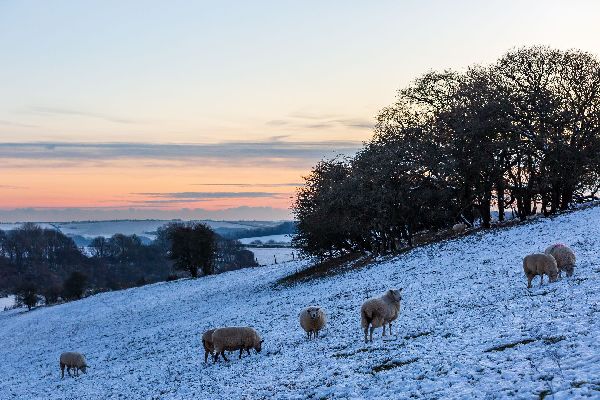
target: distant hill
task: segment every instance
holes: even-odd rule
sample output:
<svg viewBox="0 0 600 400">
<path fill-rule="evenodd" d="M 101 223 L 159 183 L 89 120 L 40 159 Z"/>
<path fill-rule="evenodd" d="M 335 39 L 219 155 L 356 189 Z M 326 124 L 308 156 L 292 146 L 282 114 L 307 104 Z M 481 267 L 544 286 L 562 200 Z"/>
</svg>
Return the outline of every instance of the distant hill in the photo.
<svg viewBox="0 0 600 400">
<path fill-rule="evenodd" d="M 177 220 L 117 220 L 113 221 L 91 221 L 47 223 L 43 222 L 36 223 L 42 227 L 56 229 L 75 240 L 78 246 L 87 246 L 90 240 L 98 236 L 109 237 L 117 233 L 128 235 L 136 234 L 146 243 L 155 239 L 157 228 L 171 222 L 181 222 Z M 202 220 L 222 236 L 229 238 L 236 238 L 262 236 L 266 235 L 292 233 L 294 224 L 288 221 L 224 221 Z M 16 223 L 0 223 L 0 230 L 13 230 L 22 224 Z"/>
</svg>

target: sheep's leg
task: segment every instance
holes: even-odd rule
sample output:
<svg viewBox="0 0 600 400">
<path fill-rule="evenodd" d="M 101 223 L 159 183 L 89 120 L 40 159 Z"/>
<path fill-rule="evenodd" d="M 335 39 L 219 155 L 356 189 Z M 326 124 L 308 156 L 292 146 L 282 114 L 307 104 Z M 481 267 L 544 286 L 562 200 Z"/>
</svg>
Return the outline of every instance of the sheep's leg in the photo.
<svg viewBox="0 0 600 400">
<path fill-rule="evenodd" d="M 368 331 L 369 327 L 368 326 L 364 328 L 364 339 L 365 343 L 368 343 Z"/>
<path fill-rule="evenodd" d="M 239 353 L 239 359 L 243 358 L 242 357 L 242 355 L 244 348 L 240 348 Z"/>
<path fill-rule="evenodd" d="M 543 284 L 543 277 L 544 275 L 543 274 L 539 275 L 541 276 L 540 284 L 540 288 Z"/>
<path fill-rule="evenodd" d="M 207 362 L 209 351 L 207 350 L 205 350 L 205 363 Z"/>
<path fill-rule="evenodd" d="M 252 354 L 250 352 L 250 348 L 246 348 L 247 354 L 248 355 Z"/>
<path fill-rule="evenodd" d="M 64 379 L 64 373 L 65 365 L 61 363 L 60 365 L 61 373 L 61 379 Z"/>
<path fill-rule="evenodd" d="M 229 361 L 226 357 L 225 355 L 225 351 L 223 351 L 225 350 L 221 351 L 221 355 L 224 360 L 225 361 Z"/>
<path fill-rule="evenodd" d="M 370 331 L 370 342 L 374 341 L 373 340 L 373 334 L 375 327 L 373 326 L 371 326 Z"/>
<path fill-rule="evenodd" d="M 315 332 L 315 337 L 318 338 L 319 336 L 319 332 L 317 329 Z"/>
<path fill-rule="evenodd" d="M 531 288 L 532 286 L 531 281 L 532 283 L 533 277 L 534 276 L 529 275 L 527 277 L 528 279 L 528 283 L 527 288 Z"/>
<path fill-rule="evenodd" d="M 391 337 L 392 334 L 392 324 L 390 321 L 389 326 L 389 333 Z"/>
<path fill-rule="evenodd" d="M 67 366 L 67 372 L 69 376 L 73 376 L 71 374 L 71 367 L 69 366 Z"/>
<path fill-rule="evenodd" d="M 213 362 L 216 363 L 218 361 L 219 353 L 220 352 L 216 352 L 213 357 Z"/>
<path fill-rule="evenodd" d="M 383 332 L 382 336 L 386 336 L 386 326 L 384 321 L 383 326 Z"/>
</svg>

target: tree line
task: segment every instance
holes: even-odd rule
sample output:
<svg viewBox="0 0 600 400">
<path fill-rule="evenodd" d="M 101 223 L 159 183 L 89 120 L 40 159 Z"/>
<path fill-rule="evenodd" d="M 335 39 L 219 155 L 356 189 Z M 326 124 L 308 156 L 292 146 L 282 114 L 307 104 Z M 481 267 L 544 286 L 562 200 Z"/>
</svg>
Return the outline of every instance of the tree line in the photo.
<svg viewBox="0 0 600 400">
<path fill-rule="evenodd" d="M 509 211 L 522 220 L 535 213 L 552 214 L 578 203 L 597 198 L 600 187 L 600 63 L 596 56 L 579 50 L 564 51 L 537 46 L 509 51 L 493 64 L 472 66 L 463 72 L 447 71 L 425 73 L 406 88 L 399 91 L 396 102 L 379 113 L 373 136 L 354 157 L 322 160 L 312 170 L 297 193 L 293 207 L 298 233 L 293 243 L 309 254 L 327 256 L 356 251 L 386 252 L 412 245 L 415 234 L 427 230 L 445 229 L 458 222 L 489 227 L 494 213 L 501 222 Z"/>
<path fill-rule="evenodd" d="M 48 305 L 58 301 L 78 299 L 89 293 L 120 289 L 187 276 L 193 277 L 212 274 L 245 267 L 257 266 L 252 252 L 243 248 L 238 241 L 220 237 L 207 225 L 200 223 L 174 223 L 163 226 L 158 230 L 156 240 L 149 244 L 144 244 L 138 236 L 118 234 L 108 238 L 96 236 L 87 248 L 79 248 L 72 239 L 57 230 L 44 228 L 32 223 L 26 223 L 16 229 L 8 231 L 0 231 L 0 292 L 17 294 L 20 301 L 30 307 L 35 305 L 40 295 Z"/>
</svg>

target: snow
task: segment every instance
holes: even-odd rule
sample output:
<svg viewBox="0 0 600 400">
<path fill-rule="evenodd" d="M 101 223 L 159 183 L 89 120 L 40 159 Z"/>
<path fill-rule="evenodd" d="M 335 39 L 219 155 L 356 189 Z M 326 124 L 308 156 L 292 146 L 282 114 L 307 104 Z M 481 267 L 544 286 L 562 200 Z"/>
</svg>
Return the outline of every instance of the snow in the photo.
<svg viewBox="0 0 600 400">
<path fill-rule="evenodd" d="M 199 279 L 162 283 L 116 292 L 99 294 L 83 300 L 26 312 L 0 313 L 0 398 L 156 399 L 385 398 L 538 398 L 542 392 L 555 399 L 600 398 L 600 262 L 596 253 L 600 247 L 600 206 L 514 227 L 469 235 L 438 244 L 424 246 L 391 259 L 382 258 L 367 267 L 289 287 L 274 286 L 276 280 L 308 265 L 307 260 L 237 271 Z M 232 353 L 228 363 L 204 364 L 200 336 L 205 329 L 226 325 L 252 325 L 264 336 L 263 352 L 239 359 Z M 577 252 L 578 264 L 573 277 L 539 287 L 539 277 L 528 291 L 522 268 L 522 257 L 555 242 L 567 243 Z M 372 344 L 363 344 L 359 323 L 359 307 L 366 297 L 378 294 L 391 287 L 404 287 L 401 311 L 392 336 L 381 337 L 381 330 L 377 330 Z M 308 342 L 298 325 L 298 311 L 310 304 L 320 304 L 328 311 L 329 323 L 320 339 Z M 71 350 L 84 352 L 92 369 L 80 378 L 59 379 L 58 354 Z"/>
<path fill-rule="evenodd" d="M 0 299 L 0 312 L 1 312 L 6 309 L 9 309 L 15 306 L 16 302 L 16 299 L 14 295 L 8 295 L 10 296 L 2 297 Z"/>
<path fill-rule="evenodd" d="M 277 243 L 281 243 L 290 244 L 292 239 L 292 236 L 288 234 L 280 234 L 276 235 L 271 235 L 254 237 L 238 239 L 243 244 L 250 244 L 254 241 L 259 241 L 264 244 L 270 241 Z"/>
<path fill-rule="evenodd" d="M 298 257 L 298 250 L 289 247 L 275 248 L 257 248 L 253 247 L 247 249 L 254 253 L 255 258 L 260 265 L 268 265 L 275 264 L 276 260 L 278 264 L 290 261 Z"/>
</svg>

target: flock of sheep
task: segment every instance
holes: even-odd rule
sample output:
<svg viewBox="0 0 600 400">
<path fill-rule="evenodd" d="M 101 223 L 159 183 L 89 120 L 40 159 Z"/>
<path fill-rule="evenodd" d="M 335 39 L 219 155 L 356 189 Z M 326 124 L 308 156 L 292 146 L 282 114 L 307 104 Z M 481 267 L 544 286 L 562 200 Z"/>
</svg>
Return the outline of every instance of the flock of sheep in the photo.
<svg viewBox="0 0 600 400">
<path fill-rule="evenodd" d="M 543 283 L 543 276 L 548 275 L 550 283 L 560 278 L 563 270 L 569 278 L 573 274 L 576 260 L 575 254 L 571 248 L 563 244 L 559 243 L 547 247 L 544 253 L 536 253 L 528 255 L 523 259 L 523 268 L 528 281 L 528 288 L 531 288 L 531 283 L 535 276 L 540 275 L 540 287 Z"/>
<path fill-rule="evenodd" d="M 258 354 L 261 350 L 263 341 L 257 331 L 251 327 L 224 327 L 205 331 L 202 336 L 202 342 L 205 352 L 204 361 L 208 362 L 208 354 L 212 356 L 215 364 L 220 356 L 226 361 L 225 351 L 239 351 L 240 360 L 244 350 L 250 356 L 250 350 L 254 349 Z M 551 283 L 561 276 L 563 270 L 569 278 L 573 274 L 576 258 L 572 249 L 561 243 L 549 246 L 544 253 L 536 253 L 528 255 L 523 259 L 523 268 L 528 281 L 528 288 L 531 288 L 531 282 L 537 275 L 541 276 L 540 286 L 543 284 L 543 276 L 547 274 Z M 386 336 L 386 324 L 389 328 L 389 333 L 392 334 L 392 323 L 399 316 L 402 289 L 389 289 L 380 297 L 368 299 L 361 306 L 360 314 L 365 343 L 373 340 L 373 331 L 377 328 L 383 327 L 383 336 Z M 325 327 L 327 320 L 325 310 L 318 306 L 311 306 L 302 310 L 299 315 L 299 322 L 301 327 L 306 333 L 308 339 L 319 337 L 319 332 Z M 61 378 L 64 378 L 65 367 L 70 376 L 72 368 L 77 377 L 80 370 L 85 374 L 88 367 L 85 357 L 81 354 L 74 352 L 61 353 L 60 360 Z"/>
</svg>

